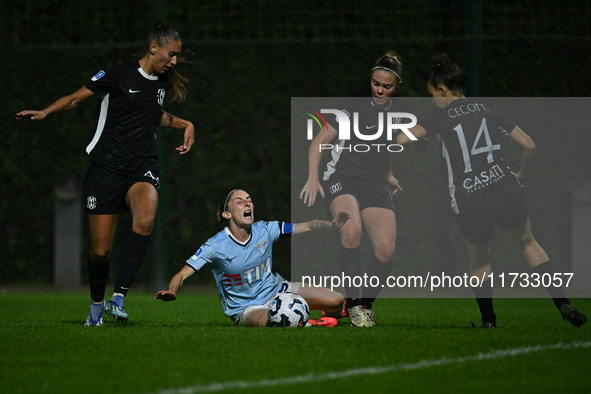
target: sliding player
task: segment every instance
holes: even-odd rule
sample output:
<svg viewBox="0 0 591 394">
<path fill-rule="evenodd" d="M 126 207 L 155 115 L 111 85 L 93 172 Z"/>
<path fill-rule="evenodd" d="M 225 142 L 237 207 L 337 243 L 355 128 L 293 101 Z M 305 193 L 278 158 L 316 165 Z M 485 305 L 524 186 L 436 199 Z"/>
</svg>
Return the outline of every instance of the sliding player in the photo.
<svg viewBox="0 0 591 394">
<path fill-rule="evenodd" d="M 302 223 L 288 223 L 276 221 L 254 221 L 254 205 L 249 194 L 240 188 L 230 191 L 218 210 L 217 219 L 219 223 L 227 223 L 226 227 L 202 245 L 170 281 L 168 290 L 157 292 L 155 299 L 166 301 L 174 301 L 185 280 L 206 265 L 210 263 L 216 282 L 224 313 L 238 325 L 261 327 L 268 325 L 267 311 L 272 300 L 278 292 L 289 292 L 298 294 L 306 299 L 311 310 L 326 310 L 335 313 L 343 308 L 343 297 L 339 293 L 323 287 L 313 287 L 297 282 L 286 281 L 278 274 L 272 273 L 272 245 L 278 239 L 317 230 L 338 229 L 348 221 L 349 215 L 345 213 L 338 214 L 332 222 L 324 220 L 314 220 Z M 314 326 L 337 326 L 337 319 L 330 317 L 307 321 Z"/>
</svg>

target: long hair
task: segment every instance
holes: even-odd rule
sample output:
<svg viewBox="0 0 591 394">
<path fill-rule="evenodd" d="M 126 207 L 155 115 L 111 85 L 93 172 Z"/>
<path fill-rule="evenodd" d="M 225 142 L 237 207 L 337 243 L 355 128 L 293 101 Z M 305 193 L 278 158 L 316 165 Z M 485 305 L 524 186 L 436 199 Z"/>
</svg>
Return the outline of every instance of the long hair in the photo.
<svg viewBox="0 0 591 394">
<path fill-rule="evenodd" d="M 428 80 L 431 86 L 436 88 L 440 85 L 444 85 L 454 94 L 466 94 L 466 77 L 464 71 L 445 54 L 437 54 L 432 56 L 431 61 L 431 69 Z"/>
<path fill-rule="evenodd" d="M 148 34 L 144 55 L 149 52 L 151 43 L 154 42 L 159 46 L 163 46 L 168 44 L 173 41 L 181 42 L 180 34 L 172 27 L 159 21 L 151 29 Z M 176 69 L 176 67 L 173 67 L 160 77 L 168 82 L 172 93 L 172 101 L 180 102 L 184 100 L 186 95 L 186 91 L 189 84 L 189 80 L 180 74 Z M 177 58 L 180 63 L 186 61 L 186 56 L 178 54 Z"/>
</svg>

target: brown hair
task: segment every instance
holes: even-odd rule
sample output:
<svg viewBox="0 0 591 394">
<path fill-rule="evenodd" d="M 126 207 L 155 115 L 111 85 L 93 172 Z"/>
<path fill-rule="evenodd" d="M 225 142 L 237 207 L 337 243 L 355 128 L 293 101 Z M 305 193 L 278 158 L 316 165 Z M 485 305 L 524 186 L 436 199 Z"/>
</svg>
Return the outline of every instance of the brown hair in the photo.
<svg viewBox="0 0 591 394">
<path fill-rule="evenodd" d="M 466 84 L 466 79 L 464 71 L 456 64 L 452 62 L 448 55 L 444 54 L 437 54 L 432 56 L 431 61 L 431 69 L 428 81 L 430 85 L 436 88 L 440 85 L 445 85 L 452 93 L 459 94 L 465 94 L 466 90 L 465 86 Z"/>
<path fill-rule="evenodd" d="M 243 190 L 238 188 L 234 188 L 227 194 L 225 198 L 218 206 L 216 214 L 216 219 L 217 223 L 222 224 L 228 221 L 227 219 L 223 218 L 222 213 L 228 209 L 228 203 L 232 194 L 238 190 Z"/>
<path fill-rule="evenodd" d="M 154 42 L 159 46 L 163 46 L 168 44 L 173 41 L 181 42 L 181 37 L 177 30 L 168 25 L 158 21 L 151 29 L 148 34 L 146 48 L 143 54 L 146 54 L 149 50 L 151 43 Z M 189 80 L 183 76 L 173 67 L 163 74 L 161 78 L 168 82 L 171 90 L 172 90 L 172 101 L 182 102 L 185 99 L 187 86 L 189 85 Z M 186 56 L 179 54 L 177 57 L 179 62 L 186 61 Z"/>
</svg>

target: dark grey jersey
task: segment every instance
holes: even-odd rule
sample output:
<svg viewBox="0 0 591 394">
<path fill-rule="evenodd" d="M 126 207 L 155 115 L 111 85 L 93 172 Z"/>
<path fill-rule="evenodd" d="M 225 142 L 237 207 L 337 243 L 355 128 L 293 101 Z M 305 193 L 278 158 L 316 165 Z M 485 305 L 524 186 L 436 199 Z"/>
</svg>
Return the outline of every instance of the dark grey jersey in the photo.
<svg viewBox="0 0 591 394">
<path fill-rule="evenodd" d="M 419 121 L 425 128 L 428 134 L 438 134 L 442 147 L 442 153 L 447 165 L 449 188 L 453 212 L 458 213 L 472 201 L 476 201 L 488 192 L 492 192 L 509 183 L 517 183 L 516 178 L 504 160 L 502 146 L 504 138 L 516 127 L 516 123 L 505 117 L 493 108 L 482 101 L 469 98 L 461 98 L 454 101 L 442 110 L 437 110 L 425 122 Z"/>
<path fill-rule="evenodd" d="M 323 158 L 320 177 L 325 181 L 337 179 L 357 183 L 386 183 L 386 167 L 389 163 L 388 158 L 390 154 L 387 146 L 395 142 L 388 139 L 384 124 L 386 113 L 400 111 L 400 101 L 395 97 L 384 108 L 378 107 L 374 104 L 369 88 L 357 92 L 343 102 L 343 106 L 340 110 L 348 116 L 351 130 L 350 139 L 342 140 L 337 139 L 329 155 Z M 326 119 L 336 130 L 340 130 L 338 121 L 327 115 Z M 379 135 L 374 139 L 361 139 L 353 129 L 357 130 L 362 136 Z"/>
</svg>

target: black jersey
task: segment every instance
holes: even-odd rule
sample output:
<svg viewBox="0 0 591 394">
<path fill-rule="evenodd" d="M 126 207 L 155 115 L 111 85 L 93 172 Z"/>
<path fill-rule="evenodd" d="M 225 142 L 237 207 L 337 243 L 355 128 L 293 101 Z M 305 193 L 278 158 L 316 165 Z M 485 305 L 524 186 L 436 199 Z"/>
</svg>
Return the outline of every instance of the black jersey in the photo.
<svg viewBox="0 0 591 394">
<path fill-rule="evenodd" d="M 516 127 L 516 123 L 505 117 L 489 105 L 480 100 L 461 98 L 454 101 L 444 109 L 436 110 L 425 122 L 419 121 L 429 135 L 438 133 L 442 148 L 442 153 L 447 165 L 449 188 L 452 208 L 456 214 L 466 208 L 470 203 L 483 199 L 487 194 L 496 192 L 509 183 L 518 184 L 517 179 L 503 159 L 502 150 L 502 140 Z"/>
<path fill-rule="evenodd" d="M 348 115 L 351 129 L 350 139 L 336 141 L 328 157 L 323 158 L 320 175 L 322 180 L 327 181 L 336 179 L 360 183 L 386 183 L 386 168 L 389 152 L 387 147 L 396 141 L 388 140 L 385 128 L 386 119 L 385 112 L 395 112 L 396 103 L 395 98 L 382 108 L 375 105 L 372 98 L 370 89 L 362 89 L 352 94 L 350 99 L 344 101 L 342 111 Z M 363 134 L 371 135 L 377 133 L 380 124 L 384 128 L 379 138 L 368 140 L 359 138 L 353 130 L 355 126 Z M 339 131 L 339 125 L 335 117 L 326 116 L 326 121 Z M 382 116 L 382 122 L 378 119 Z"/>
<path fill-rule="evenodd" d="M 165 94 L 168 88 L 168 83 L 157 76 L 150 76 L 142 70 L 137 61 L 112 66 L 96 74 L 85 86 L 97 95 L 101 97 L 98 106 L 94 132 L 90 142 L 86 149 L 92 160 L 98 164 L 118 173 L 124 173 L 140 169 L 147 162 L 153 163 L 158 161 L 156 144 L 155 128 L 160 118 Z"/>
</svg>

